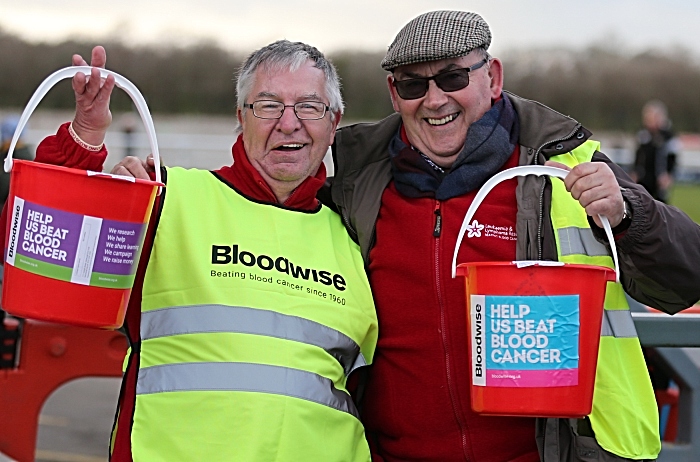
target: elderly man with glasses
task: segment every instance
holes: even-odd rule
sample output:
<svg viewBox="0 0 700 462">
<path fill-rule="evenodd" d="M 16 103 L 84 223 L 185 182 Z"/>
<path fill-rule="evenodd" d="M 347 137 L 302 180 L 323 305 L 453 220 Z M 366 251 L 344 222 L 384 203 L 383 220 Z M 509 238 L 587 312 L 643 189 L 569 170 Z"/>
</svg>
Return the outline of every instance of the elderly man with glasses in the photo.
<svg viewBox="0 0 700 462">
<path fill-rule="evenodd" d="M 398 33 L 381 64 L 388 74 L 388 86 L 395 114 L 376 124 L 359 124 L 338 129 L 334 146 L 335 175 L 331 193 L 351 234 L 358 240 L 367 266 L 381 328 L 374 364 L 367 369 L 361 413 L 375 461 L 511 461 L 526 462 L 654 460 L 660 449 L 657 409 L 624 291 L 643 303 L 673 313 L 692 305 L 700 296 L 700 228 L 679 210 L 657 203 L 599 151 L 588 130 L 573 119 L 539 104 L 503 91 L 503 64 L 486 52 L 492 39 L 488 24 L 477 14 L 458 11 L 431 11 L 412 20 Z M 622 284 L 608 284 L 592 414 L 583 419 L 534 418 L 479 415 L 472 411 L 464 281 L 451 278 L 451 262 L 462 220 L 478 189 L 493 175 L 512 166 L 546 164 L 572 169 L 563 182 L 533 175 L 509 180 L 495 187 L 477 210 L 456 262 L 552 260 L 613 266 L 597 214 L 608 217 L 619 249 Z M 558 370 L 555 362 L 531 367 Z M 529 386 L 516 380 L 499 386 Z"/>
<path fill-rule="evenodd" d="M 233 147 L 233 165 L 212 171 L 163 168 L 163 178 L 168 182 L 154 209 L 124 324 L 130 345 L 111 445 L 111 461 L 369 461 L 370 453 L 358 412 L 345 386 L 348 374 L 372 361 L 377 336 L 376 315 L 359 248 L 350 239 L 338 215 L 318 202 L 315 195 L 326 179 L 322 160 L 333 140 L 343 107 L 336 70 L 316 48 L 299 42 L 279 41 L 257 50 L 244 62 L 237 79 L 239 136 Z M 103 140 L 111 119 L 108 102 L 115 83 L 111 76 L 101 83 L 97 68 L 87 77 L 80 73 L 72 80 L 76 98 L 76 117 L 39 145 L 36 160 L 100 171 L 106 156 Z M 119 163 L 111 173 L 148 178 L 152 165 L 131 157 Z M 105 66 L 106 56 L 103 47 L 93 49 L 92 66 Z M 79 55 L 73 56 L 73 65 L 87 65 Z"/>
</svg>

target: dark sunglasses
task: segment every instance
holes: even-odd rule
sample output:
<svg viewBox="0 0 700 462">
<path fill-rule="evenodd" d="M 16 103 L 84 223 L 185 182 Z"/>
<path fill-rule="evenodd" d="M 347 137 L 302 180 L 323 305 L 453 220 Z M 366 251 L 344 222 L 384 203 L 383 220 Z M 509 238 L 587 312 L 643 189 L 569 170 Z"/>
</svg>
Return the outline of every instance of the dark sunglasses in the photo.
<svg viewBox="0 0 700 462">
<path fill-rule="evenodd" d="M 489 59 L 484 59 L 470 67 L 457 69 L 444 72 L 428 77 L 415 78 L 400 80 L 393 79 L 393 85 L 396 89 L 398 94 L 402 99 L 411 100 L 421 98 L 426 94 L 428 89 L 430 80 L 434 80 L 437 86 L 444 92 L 452 92 L 460 90 L 468 86 L 469 82 L 469 73 L 478 69 L 485 65 Z"/>
</svg>

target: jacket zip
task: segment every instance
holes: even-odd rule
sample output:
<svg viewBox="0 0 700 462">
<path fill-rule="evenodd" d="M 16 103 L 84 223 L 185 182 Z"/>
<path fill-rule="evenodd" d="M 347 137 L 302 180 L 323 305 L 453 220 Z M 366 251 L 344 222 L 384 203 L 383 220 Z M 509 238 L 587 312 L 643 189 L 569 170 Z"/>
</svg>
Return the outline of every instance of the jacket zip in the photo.
<svg viewBox="0 0 700 462">
<path fill-rule="evenodd" d="M 465 461 L 469 460 L 467 452 L 467 440 L 465 430 L 465 423 L 462 421 L 461 414 L 455 402 L 456 391 L 451 372 L 451 362 L 446 329 L 446 317 L 443 291 L 440 274 L 440 246 L 441 224 L 441 202 L 436 200 L 434 211 L 435 219 L 435 224 L 433 232 L 434 240 L 434 267 L 436 283 L 436 290 L 440 315 L 440 332 L 445 356 L 446 372 L 448 390 L 453 411 L 460 433 Z"/>
<path fill-rule="evenodd" d="M 298 188 L 295 188 L 290 194 L 287 198 L 282 204 L 284 206 L 286 206 L 295 195 L 298 190 Z"/>
<path fill-rule="evenodd" d="M 348 214 L 347 210 L 343 209 L 340 214 L 344 223 L 345 226 L 351 236 L 352 239 L 359 244 L 359 237 L 356 231 L 351 225 L 349 221 Z"/>
<path fill-rule="evenodd" d="M 537 232 L 537 239 L 538 245 L 537 256 L 537 260 L 541 261 L 543 257 L 543 243 L 543 226 L 544 204 L 544 197 L 546 186 L 546 179 L 542 186 L 539 197 L 538 227 Z"/>
<path fill-rule="evenodd" d="M 543 252 L 542 247 L 543 225 L 544 203 L 544 197 L 546 186 L 546 178 L 539 196 L 539 213 L 538 218 L 537 241 L 537 260 L 542 260 L 542 256 Z M 573 136 L 582 126 L 581 124 L 577 124 L 570 133 L 563 137 L 543 143 L 535 152 L 532 163 L 534 165 L 538 165 L 539 155 L 540 152 L 545 146 L 567 140 Z"/>
<path fill-rule="evenodd" d="M 440 237 L 441 233 L 441 223 L 442 219 L 441 214 L 441 203 L 438 201 L 436 201 L 435 210 L 434 208 L 435 219 L 435 223 L 433 232 L 433 236 L 436 238 Z"/>
</svg>

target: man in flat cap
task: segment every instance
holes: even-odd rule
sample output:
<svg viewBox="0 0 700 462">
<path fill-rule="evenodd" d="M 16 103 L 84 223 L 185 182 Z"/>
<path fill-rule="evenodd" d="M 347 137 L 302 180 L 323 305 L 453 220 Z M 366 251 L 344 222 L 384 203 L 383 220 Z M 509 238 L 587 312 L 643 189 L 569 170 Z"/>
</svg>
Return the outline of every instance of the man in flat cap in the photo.
<svg viewBox="0 0 700 462">
<path fill-rule="evenodd" d="M 395 114 L 377 123 L 351 125 L 338 131 L 334 147 L 335 177 L 331 192 L 351 234 L 359 241 L 376 301 L 380 332 L 375 361 L 363 385 L 361 411 L 375 461 L 608 461 L 656 459 L 660 449 L 659 427 L 656 404 L 624 291 L 639 301 L 672 314 L 697 302 L 700 292 L 700 228 L 679 210 L 657 202 L 598 150 L 600 146 L 580 123 L 543 105 L 503 91 L 503 64 L 487 52 L 492 37 L 487 23 L 477 14 L 457 11 L 431 11 L 412 20 L 398 33 L 383 61 Z M 501 182 L 486 197 L 476 213 L 458 253 L 457 262 L 544 260 L 614 266 L 598 214 L 606 216 L 613 229 L 620 260 L 621 283 L 608 283 L 592 414 L 582 419 L 485 416 L 471 411 L 469 368 L 464 280 L 451 278 L 451 262 L 462 220 L 478 189 L 497 172 L 516 166 L 544 164 L 571 169 L 564 181 L 531 175 Z M 566 363 L 554 354 L 549 360 L 524 364 L 521 356 L 512 356 L 505 372 L 528 369 L 556 375 L 570 364 L 578 368 L 578 352 L 569 353 Z M 488 378 L 500 387 L 529 386 L 517 375 Z M 486 355 L 486 365 L 503 357 Z M 576 374 L 562 383 L 569 386 L 576 383 Z M 484 345 L 494 351 L 490 336 Z M 496 332 L 494 325 L 486 325 L 487 332 Z"/>
</svg>

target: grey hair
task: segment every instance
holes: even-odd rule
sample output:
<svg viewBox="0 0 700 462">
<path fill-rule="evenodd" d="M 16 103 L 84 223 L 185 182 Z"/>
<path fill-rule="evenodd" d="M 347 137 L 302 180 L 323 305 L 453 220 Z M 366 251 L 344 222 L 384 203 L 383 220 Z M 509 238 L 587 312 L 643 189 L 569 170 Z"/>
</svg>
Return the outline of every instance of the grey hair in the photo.
<svg viewBox="0 0 700 462">
<path fill-rule="evenodd" d="M 485 47 L 478 47 L 474 49 L 471 51 L 475 53 L 483 59 L 486 59 L 490 61 L 493 57 L 491 55 L 487 50 Z"/>
<path fill-rule="evenodd" d="M 238 71 L 236 88 L 237 98 L 237 108 L 244 112 L 246 102 L 254 83 L 256 70 L 261 67 L 267 70 L 287 70 L 294 71 L 298 69 L 305 63 L 310 60 L 314 62 L 314 67 L 320 69 L 325 74 L 325 91 L 329 98 L 329 104 L 332 121 L 336 117 L 336 113 L 344 114 L 344 105 L 340 89 L 340 80 L 335 67 L 316 47 L 300 42 L 291 42 L 287 40 L 279 40 L 255 51 L 245 60 Z M 235 131 L 240 132 L 240 124 Z"/>
<path fill-rule="evenodd" d="M 490 72 L 491 61 L 493 58 L 491 54 L 489 53 L 485 47 L 478 47 L 471 51 L 474 53 L 482 59 L 486 59 L 486 63 L 484 67 L 488 73 L 489 72 Z"/>
</svg>

